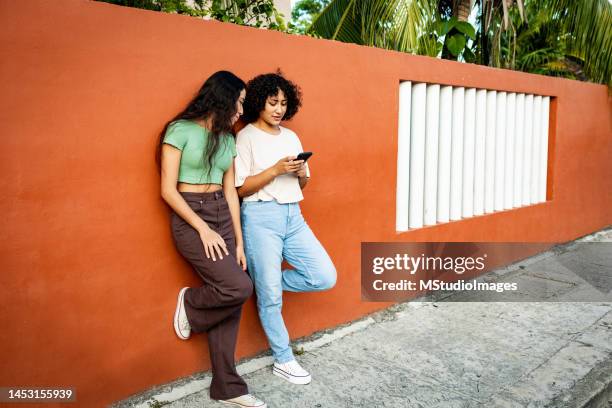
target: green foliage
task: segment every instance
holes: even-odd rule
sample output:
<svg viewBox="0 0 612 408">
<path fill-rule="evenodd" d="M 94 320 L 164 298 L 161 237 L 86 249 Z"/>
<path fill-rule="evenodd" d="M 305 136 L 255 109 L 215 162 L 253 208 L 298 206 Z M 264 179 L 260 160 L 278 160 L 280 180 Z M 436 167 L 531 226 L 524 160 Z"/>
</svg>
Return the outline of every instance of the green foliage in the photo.
<svg viewBox="0 0 612 408">
<path fill-rule="evenodd" d="M 464 49 L 467 43 L 465 36 L 461 34 L 454 34 L 454 35 L 447 37 L 445 41 L 445 45 L 446 47 L 452 55 L 457 57 Z"/>
<path fill-rule="evenodd" d="M 469 59 L 473 60 L 473 55 L 468 44 L 468 40 L 476 41 L 476 30 L 470 23 L 458 20 L 454 16 L 449 19 L 441 20 L 437 21 L 434 25 L 436 34 L 440 49 L 444 58 L 449 58 L 456 59 L 460 56 L 467 60 Z"/>
<path fill-rule="evenodd" d="M 153 398 L 152 401 L 147 401 L 147 403 L 149 406 L 149 408 L 160 408 L 166 405 L 170 404 L 170 402 L 166 401 L 157 401 L 157 400 Z"/>
<path fill-rule="evenodd" d="M 541 0 L 541 7 L 547 7 L 555 13 L 555 18 L 561 21 L 561 34 L 568 34 L 564 37 L 565 45 L 569 53 L 583 61 L 584 73 L 588 79 L 596 82 L 605 83 L 612 87 L 612 4 L 607 0 Z"/>
<path fill-rule="evenodd" d="M 509 30 L 501 30 L 502 21 L 498 18 L 493 20 L 489 27 L 488 38 L 491 38 L 491 55 L 486 64 L 493 66 L 552 76 L 559 76 L 572 79 L 587 80 L 612 85 L 612 18 L 610 12 L 612 7 L 607 1 L 593 0 L 573 0 L 564 4 L 558 0 L 525 0 L 525 13 L 527 21 L 522 22 L 518 9 L 509 10 Z M 588 13 L 591 17 L 583 20 L 569 18 L 571 13 Z M 596 47 L 585 40 L 591 38 Z M 580 3 L 589 4 L 580 9 Z M 482 51 L 476 48 L 476 53 Z"/>
<path fill-rule="evenodd" d="M 275 30 L 283 31 L 287 30 L 283 17 L 274 6 L 273 0 L 193 0 L 193 7 L 185 0 L 96 0 L 104 2 L 125 6 L 172 13 L 183 14 L 199 17 L 213 18 L 220 21 L 256 27 L 264 27 Z"/>
<path fill-rule="evenodd" d="M 292 20 L 289 24 L 289 28 L 296 33 L 305 34 L 308 28 L 312 23 L 312 22 L 329 3 L 332 0 L 299 0 L 293 8 L 291 16 Z"/>
<path fill-rule="evenodd" d="M 465 21 L 458 21 L 456 13 L 461 5 L 464 12 L 475 3 L 468 0 L 333 0 L 314 20 L 309 30 L 323 37 L 347 42 L 463 61 L 504 68 L 592 81 L 612 85 L 612 4 L 607 0 L 480 0 L 476 2 L 478 30 Z"/>
<path fill-rule="evenodd" d="M 211 17 L 218 20 L 243 25 L 258 27 L 264 27 L 276 30 L 285 31 L 286 27 L 283 19 L 276 9 L 272 0 L 235 0 L 231 1 L 225 0 L 212 0 L 209 10 Z"/>
<path fill-rule="evenodd" d="M 462 21 L 457 21 L 454 26 L 459 31 L 465 35 L 473 40 L 475 39 L 475 30 L 474 28 L 470 23 Z"/>
<path fill-rule="evenodd" d="M 365 45 L 504 68 L 592 81 L 612 85 L 612 4 L 607 0 L 478 0 L 477 30 L 467 22 L 458 20 L 453 5 L 461 3 L 473 4 L 468 0 L 300 0 L 292 13 L 292 21 L 288 28 L 270 0 L 194 0 L 195 6 L 189 6 L 186 0 L 98 0 L 121 5 L 210 18 L 233 23 L 274 29 Z"/>
<path fill-rule="evenodd" d="M 401 51 L 435 56 L 438 51 L 435 36 L 431 36 L 435 19 L 435 0 L 421 0 L 417 1 L 397 0 L 332 0 L 329 4 L 314 20 L 308 31 L 321 37 L 360 44 Z"/>
<path fill-rule="evenodd" d="M 143 9 L 172 13 L 195 15 L 198 15 L 197 10 L 189 6 L 185 0 L 95 0 L 99 1 L 124 6 Z"/>
</svg>

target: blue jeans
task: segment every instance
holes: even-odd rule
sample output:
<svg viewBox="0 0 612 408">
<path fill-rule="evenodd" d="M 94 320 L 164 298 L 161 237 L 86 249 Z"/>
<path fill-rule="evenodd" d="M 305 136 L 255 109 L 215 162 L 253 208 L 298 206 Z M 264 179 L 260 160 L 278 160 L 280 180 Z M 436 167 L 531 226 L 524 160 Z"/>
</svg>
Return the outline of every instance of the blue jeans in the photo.
<svg viewBox="0 0 612 408">
<path fill-rule="evenodd" d="M 298 203 L 280 204 L 274 201 L 259 201 L 243 202 L 241 208 L 241 217 L 246 255 L 249 273 L 254 283 L 256 293 L 259 316 L 276 361 L 282 363 L 295 359 L 289 344 L 289 336 L 281 314 L 283 290 L 297 292 L 321 291 L 332 288 L 336 281 L 336 270 L 329 256 L 304 220 Z M 280 270 L 283 258 L 296 269 Z"/>
</svg>

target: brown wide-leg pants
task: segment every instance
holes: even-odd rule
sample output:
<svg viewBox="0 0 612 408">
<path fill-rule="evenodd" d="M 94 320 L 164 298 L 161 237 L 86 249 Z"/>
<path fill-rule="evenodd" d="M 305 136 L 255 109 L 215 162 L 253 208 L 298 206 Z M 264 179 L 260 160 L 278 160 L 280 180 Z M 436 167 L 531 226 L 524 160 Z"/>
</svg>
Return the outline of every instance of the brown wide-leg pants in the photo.
<svg viewBox="0 0 612 408">
<path fill-rule="evenodd" d="M 171 219 L 172 235 L 177 248 L 181 254 L 190 264 L 203 281 L 203 286 L 189 288 L 185 294 L 185 309 L 192 331 L 196 333 L 207 332 L 213 377 L 210 389 L 210 397 L 214 399 L 228 399 L 249 393 L 247 385 L 237 372 L 235 366 L 235 352 L 237 335 L 243 303 L 249 298 L 253 290 L 253 285 L 247 273 L 242 270 L 236 259 L 236 243 L 230 211 L 222 191 L 208 193 L 180 193 L 192 209 L 216 232 L 225 240 L 230 256 L 224 255 L 222 260 L 216 254 L 216 261 L 206 258 L 203 245 L 198 232 L 173 211 Z"/>
</svg>

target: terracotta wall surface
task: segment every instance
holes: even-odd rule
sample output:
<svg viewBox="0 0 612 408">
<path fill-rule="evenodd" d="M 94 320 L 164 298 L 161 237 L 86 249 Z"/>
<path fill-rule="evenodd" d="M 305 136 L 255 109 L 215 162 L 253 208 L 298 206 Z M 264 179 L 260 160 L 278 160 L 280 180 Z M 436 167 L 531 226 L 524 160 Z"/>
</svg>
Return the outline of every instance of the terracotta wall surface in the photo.
<svg viewBox="0 0 612 408">
<path fill-rule="evenodd" d="M 0 101 L 2 224 L 0 239 L 0 386 L 76 386 L 79 406 L 104 406 L 139 391 L 210 368 L 205 336 L 198 335 L 186 342 L 176 339 L 171 323 L 178 288 L 198 284 L 198 279 L 175 250 L 169 232 L 168 209 L 159 196 L 159 177 L 153 157 L 159 131 L 188 101 L 207 76 L 220 69 L 228 69 L 245 79 L 279 68 L 304 89 L 304 107 L 287 126 L 298 132 L 305 149 L 316 152 L 311 161 L 312 175 L 302 207 L 305 217 L 332 257 L 339 273 L 336 288 L 324 293 L 284 294 L 284 314 L 291 337 L 298 338 L 360 317 L 389 304 L 360 302 L 360 242 L 365 241 L 568 241 L 611 224 L 612 160 L 612 105 L 605 86 L 482 67 L 196 19 L 81 0 L 23 0 L 17 8 L 12 1 L 0 1 L 1 95 Z M 549 95 L 555 98 L 551 126 L 550 200 L 545 203 L 396 234 L 395 228 L 398 86 L 400 79 Z M 237 359 L 254 355 L 268 348 L 251 298 L 245 306 L 238 340 Z"/>
</svg>

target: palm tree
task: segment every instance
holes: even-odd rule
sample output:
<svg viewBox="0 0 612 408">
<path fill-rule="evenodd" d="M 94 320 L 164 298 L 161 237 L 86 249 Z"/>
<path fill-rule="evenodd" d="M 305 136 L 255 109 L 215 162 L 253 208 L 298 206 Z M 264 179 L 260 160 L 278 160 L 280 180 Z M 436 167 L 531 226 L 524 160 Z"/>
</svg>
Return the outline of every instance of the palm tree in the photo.
<svg viewBox="0 0 612 408">
<path fill-rule="evenodd" d="M 320 13 L 309 28 L 309 32 L 326 38 L 342 41 L 434 56 L 438 54 L 429 37 L 433 30 L 435 24 L 445 18 L 453 16 L 459 21 L 467 22 L 476 0 L 332 0 L 330 4 Z M 503 9 L 504 19 L 507 27 L 507 11 L 515 0 L 480 0 L 488 14 L 490 22 L 493 11 Z M 516 0 L 522 16 L 522 0 Z"/>
<path fill-rule="evenodd" d="M 568 53 L 583 61 L 583 67 L 585 76 L 595 82 L 607 84 L 612 87 L 612 4 L 607 0 L 543 0 L 542 7 L 547 7 L 555 13 L 554 17 L 559 19 L 562 23 L 561 33 L 566 36 L 566 45 Z"/>
<path fill-rule="evenodd" d="M 340 41 L 427 55 L 433 55 L 437 54 L 434 44 L 426 38 L 427 30 L 435 21 L 435 14 L 436 0 L 407 1 L 403 0 L 332 0 L 330 4 L 316 17 L 308 31 L 324 38 L 335 39 Z"/>
<path fill-rule="evenodd" d="M 584 74 L 580 68 L 584 63 L 581 59 L 569 51 L 567 45 L 568 35 L 563 32 L 563 24 L 561 20 L 555 17 L 555 13 L 542 2 L 529 2 L 527 6 L 527 13 L 530 17 L 528 25 L 516 20 L 516 13 L 511 13 L 511 27 L 517 28 L 507 32 L 504 36 L 500 37 L 501 45 L 494 58 L 497 66 L 529 72 L 553 76 L 560 76 L 585 80 Z"/>
<path fill-rule="evenodd" d="M 451 17 L 466 23 L 473 8 L 477 6 L 478 34 L 469 48 L 474 57 L 471 61 L 486 65 L 544 73 L 574 72 L 574 77 L 579 78 L 578 72 L 582 69 L 586 77 L 595 82 L 611 83 L 612 49 L 612 5 L 606 0 L 332 0 L 313 22 L 308 31 L 325 38 L 431 56 L 456 57 L 442 52 L 439 41 L 440 37 L 454 35 L 453 31 L 439 29 L 440 24 L 448 22 Z M 537 39 L 549 42 L 528 58 L 529 52 L 535 52 L 528 40 L 544 26 L 548 34 Z M 533 17 L 549 21 L 546 25 L 539 21 L 530 22 L 530 10 L 547 10 L 547 16 Z M 559 55 L 563 55 L 565 69 L 560 69 Z M 549 64 L 546 69 L 540 64 L 533 64 L 539 59 Z M 543 58 L 543 50 L 548 49 L 548 57 Z"/>
</svg>

